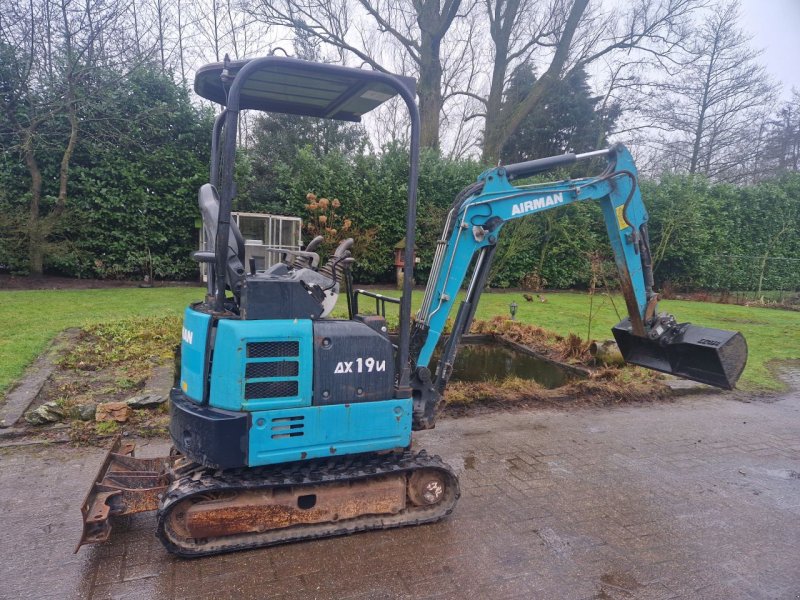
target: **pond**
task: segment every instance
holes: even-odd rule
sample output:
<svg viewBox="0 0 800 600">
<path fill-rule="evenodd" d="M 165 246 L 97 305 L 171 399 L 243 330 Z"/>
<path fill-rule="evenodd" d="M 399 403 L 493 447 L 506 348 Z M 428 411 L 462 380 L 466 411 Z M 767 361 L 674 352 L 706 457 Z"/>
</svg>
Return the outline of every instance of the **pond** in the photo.
<svg viewBox="0 0 800 600">
<path fill-rule="evenodd" d="M 496 379 L 500 380 L 511 376 L 538 382 L 544 387 L 550 389 L 560 387 L 577 378 L 576 374 L 551 362 L 517 351 L 499 343 L 468 343 L 460 346 L 455 362 L 451 381 L 474 382 Z"/>
</svg>

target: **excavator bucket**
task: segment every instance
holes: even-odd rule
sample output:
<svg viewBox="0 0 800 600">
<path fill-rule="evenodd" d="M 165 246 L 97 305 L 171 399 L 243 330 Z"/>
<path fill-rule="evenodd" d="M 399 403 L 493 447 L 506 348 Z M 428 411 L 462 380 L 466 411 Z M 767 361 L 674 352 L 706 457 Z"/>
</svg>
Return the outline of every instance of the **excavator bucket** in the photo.
<svg viewBox="0 0 800 600">
<path fill-rule="evenodd" d="M 622 355 L 626 362 L 728 390 L 733 389 L 745 366 L 748 354 L 746 341 L 739 332 L 702 327 L 687 324 L 681 325 L 678 333 L 668 339 L 652 339 L 633 334 L 630 320 L 626 318 L 612 329 L 613 334 Z"/>
</svg>

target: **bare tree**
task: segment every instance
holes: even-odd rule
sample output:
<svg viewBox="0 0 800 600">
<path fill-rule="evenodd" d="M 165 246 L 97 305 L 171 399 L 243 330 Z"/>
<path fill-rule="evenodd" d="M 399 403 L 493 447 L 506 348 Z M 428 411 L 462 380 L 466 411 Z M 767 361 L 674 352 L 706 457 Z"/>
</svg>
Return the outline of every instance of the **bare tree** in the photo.
<svg viewBox="0 0 800 600">
<path fill-rule="evenodd" d="M 178 45 L 178 50 L 179 70 L 181 77 L 181 81 L 185 86 L 187 82 L 186 73 L 185 35 L 184 28 L 186 24 L 185 15 L 182 4 L 182 0 L 176 0 L 177 37 Z"/>
<path fill-rule="evenodd" d="M 765 152 L 766 158 L 770 163 L 770 170 L 779 172 L 786 171 L 800 171 L 800 92 L 792 89 L 792 98 L 781 105 L 775 117 L 767 123 L 767 136 Z"/>
<path fill-rule="evenodd" d="M 156 37 L 160 60 L 160 65 L 162 70 L 167 70 L 166 53 L 169 52 L 165 49 L 167 42 L 166 38 L 169 25 L 168 20 L 168 16 L 169 6 L 165 0 L 154 0 L 153 5 L 156 29 Z"/>
<path fill-rule="evenodd" d="M 763 66 L 756 61 L 761 53 L 750 47 L 750 38 L 738 28 L 738 2 L 732 2 L 708 14 L 701 25 L 688 51 L 692 60 L 676 78 L 663 82 L 649 112 L 663 132 L 660 137 L 664 152 L 670 154 L 676 168 L 722 180 L 739 180 L 747 176 L 742 167 L 742 150 L 749 146 L 752 153 L 751 139 L 760 139 L 759 126 L 771 104 L 776 89 Z"/>
<path fill-rule="evenodd" d="M 666 58 L 681 45 L 687 34 L 683 22 L 704 0 L 639 0 L 625 9 L 606 12 L 589 9 L 589 0 L 555 1 L 542 25 L 534 44 L 525 50 L 550 50 L 549 58 L 540 54 L 538 59 L 548 65 L 525 98 L 516 105 L 507 107 L 492 117 L 491 127 L 487 122 L 483 152 L 484 161 L 495 162 L 499 157 L 503 146 L 540 101 L 551 84 L 572 71 L 585 68 L 596 61 L 615 53 L 636 51 Z M 512 52 L 504 46 L 505 35 L 496 35 L 492 37 L 495 45 L 495 63 L 499 60 L 501 64 L 497 71 L 498 78 L 493 82 L 494 94 L 500 88 L 504 65 L 509 65 L 508 57 L 517 58 L 519 50 Z"/>
<path fill-rule="evenodd" d="M 421 120 L 421 144 L 425 147 L 438 148 L 440 118 L 443 105 L 442 43 L 462 7 L 462 0 L 356 0 L 355 5 L 348 0 L 262 0 L 251 12 L 267 23 L 302 30 L 317 36 L 320 40 L 337 48 L 344 53 L 349 53 L 378 70 L 387 70 L 374 46 L 370 49 L 368 42 L 376 42 L 368 30 L 376 28 L 381 37 L 387 37 L 401 48 L 418 76 L 418 91 Z M 359 27 L 359 19 L 365 22 Z"/>
<path fill-rule="evenodd" d="M 504 116 L 502 112 L 504 94 L 515 65 L 528 59 L 537 47 L 552 46 L 557 40 L 557 35 L 564 31 L 566 14 L 563 0 L 553 0 L 547 3 L 541 3 L 530 0 L 484 0 L 484 4 L 489 26 L 489 32 L 493 46 L 493 57 L 488 95 L 485 99 L 478 97 L 484 107 L 485 124 L 484 159 L 496 158 L 493 147 L 496 143 L 493 138 L 502 126 Z"/>
</svg>

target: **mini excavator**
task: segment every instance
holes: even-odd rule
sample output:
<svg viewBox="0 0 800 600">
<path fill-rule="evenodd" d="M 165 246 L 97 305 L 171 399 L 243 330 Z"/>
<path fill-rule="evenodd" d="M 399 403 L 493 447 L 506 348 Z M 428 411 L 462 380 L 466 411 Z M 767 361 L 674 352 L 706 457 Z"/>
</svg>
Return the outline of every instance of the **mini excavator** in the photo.
<svg viewBox="0 0 800 600">
<path fill-rule="evenodd" d="M 698 327 L 658 311 L 645 211 L 632 158 L 622 145 L 582 154 L 567 154 L 490 168 L 457 195 L 447 215 L 421 307 L 412 320 L 411 303 L 420 124 L 413 78 L 271 55 L 256 59 L 209 64 L 197 71 L 194 86 L 200 96 L 223 106 L 213 126 L 210 179 L 198 192 L 207 246 L 193 256 L 209 268 L 207 296 L 184 310 L 179 376 L 171 395 L 170 435 L 175 448 L 167 458 L 136 459 L 133 444 L 116 439 L 82 506 L 84 529 L 79 546 L 109 539 L 112 517 L 150 510 L 157 510 L 157 535 L 169 551 L 187 558 L 369 530 L 435 522 L 452 512 L 460 495 L 457 474 L 438 457 L 411 450 L 412 431 L 433 428 L 462 335 L 469 331 L 505 223 L 580 201 L 599 201 L 615 259 L 628 316 L 612 329 L 623 357 L 630 363 L 731 390 L 746 364 L 747 346 L 741 333 Z M 411 118 L 405 254 L 406 273 L 400 300 L 352 287 L 352 239 L 345 240 L 324 263 L 318 255 L 321 239 L 311 240 L 303 251 L 277 250 L 276 263 L 263 271 L 245 263 L 244 241 L 230 213 L 235 194 L 234 169 L 239 113 L 247 109 L 352 121 L 399 95 Z M 599 175 L 550 183 L 515 184 L 518 180 L 588 159 L 606 163 Z M 385 305 L 399 304 L 398 337 L 389 336 Z M 347 298 L 348 319 L 329 318 L 340 293 Z M 444 338 L 445 324 L 458 303 L 450 335 Z M 359 301 L 375 305 L 375 314 L 360 312 Z M 458 293 L 470 278 L 462 301 Z"/>
</svg>

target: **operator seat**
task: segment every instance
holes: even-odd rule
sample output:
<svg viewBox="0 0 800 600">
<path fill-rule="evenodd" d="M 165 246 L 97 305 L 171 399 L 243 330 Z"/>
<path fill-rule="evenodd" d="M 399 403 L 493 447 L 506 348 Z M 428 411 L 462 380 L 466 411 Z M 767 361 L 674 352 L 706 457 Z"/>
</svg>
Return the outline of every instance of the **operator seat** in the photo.
<svg viewBox="0 0 800 600">
<path fill-rule="evenodd" d="M 218 217 L 220 201 L 218 193 L 215 187 L 208 182 L 200 187 L 198 194 L 198 203 L 202 216 L 205 244 L 203 262 L 209 262 L 209 258 L 214 259 L 208 253 L 214 254 L 216 249 L 216 235 L 218 224 Z M 231 220 L 230 227 L 229 244 L 228 248 L 226 281 L 229 288 L 238 299 L 246 276 L 244 267 L 245 253 L 245 247 L 244 240 L 236 223 Z"/>
</svg>

